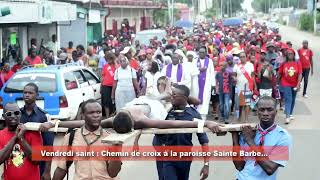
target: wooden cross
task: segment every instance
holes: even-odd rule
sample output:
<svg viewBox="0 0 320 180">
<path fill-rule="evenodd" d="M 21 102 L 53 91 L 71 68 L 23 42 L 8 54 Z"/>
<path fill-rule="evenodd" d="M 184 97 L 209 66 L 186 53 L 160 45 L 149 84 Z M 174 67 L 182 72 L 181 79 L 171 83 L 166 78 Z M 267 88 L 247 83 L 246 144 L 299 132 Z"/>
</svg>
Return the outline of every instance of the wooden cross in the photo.
<svg viewBox="0 0 320 180">
<path fill-rule="evenodd" d="M 102 140 L 103 143 L 110 144 L 123 144 L 128 141 L 132 138 L 140 134 L 168 134 L 189 133 L 196 133 L 198 132 L 198 128 L 174 128 L 166 129 L 146 128 L 148 129 L 134 130 L 131 132 L 123 134 L 115 133 L 117 132 L 112 131 L 112 133 Z M 221 128 L 220 126 L 221 132 L 228 132 L 241 131 L 240 127 L 244 125 L 248 125 L 255 129 L 256 129 L 256 124 L 253 123 L 249 124 L 229 124 L 225 125 Z M 25 125 L 27 130 L 32 131 L 39 131 L 40 125 L 42 123 L 37 123 L 30 122 L 23 124 Z M 56 132 L 54 127 L 48 130 L 50 132 L 66 133 L 68 130 L 68 128 L 63 128 L 59 127 Z M 205 127 L 204 127 L 203 131 L 206 132 L 211 132 L 211 130 Z"/>
<path fill-rule="evenodd" d="M 122 134 L 116 133 L 112 133 L 102 140 L 103 143 L 110 144 L 123 144 L 132 138 L 140 134 L 169 134 L 188 133 L 197 133 L 199 129 L 195 128 L 177 128 L 163 129 L 149 128 L 147 129 L 135 130 L 129 133 Z M 223 127 L 220 127 L 222 133 L 223 132 L 228 132 L 241 131 L 240 127 L 244 125 L 248 125 L 255 129 L 256 129 L 256 124 L 250 123 L 252 124 L 228 124 Z M 205 127 L 203 130 L 205 132 L 211 132 L 211 130 Z"/>
<path fill-rule="evenodd" d="M 31 131 L 39 131 L 41 123 L 32 122 L 28 122 L 24 124 L 26 128 L 26 130 Z M 58 127 L 56 132 L 55 129 L 56 128 L 52 128 L 47 131 L 51 132 L 64 133 L 66 133 L 68 130 L 68 128 L 63 128 L 59 127 L 59 129 Z"/>
</svg>

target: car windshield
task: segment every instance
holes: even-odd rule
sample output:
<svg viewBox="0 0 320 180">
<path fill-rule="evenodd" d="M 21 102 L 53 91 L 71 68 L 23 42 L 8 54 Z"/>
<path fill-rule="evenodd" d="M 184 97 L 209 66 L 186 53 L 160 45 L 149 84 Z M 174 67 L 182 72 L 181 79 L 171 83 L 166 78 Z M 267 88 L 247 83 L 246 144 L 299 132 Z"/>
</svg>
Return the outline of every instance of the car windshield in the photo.
<svg viewBox="0 0 320 180">
<path fill-rule="evenodd" d="M 25 85 L 31 82 L 36 84 L 38 86 L 39 90 L 39 92 L 56 92 L 57 89 L 56 76 L 54 73 L 34 73 L 30 74 L 17 74 L 11 79 L 9 81 L 4 90 L 4 92 L 11 93 L 18 93 L 23 92 L 23 89 Z"/>
</svg>

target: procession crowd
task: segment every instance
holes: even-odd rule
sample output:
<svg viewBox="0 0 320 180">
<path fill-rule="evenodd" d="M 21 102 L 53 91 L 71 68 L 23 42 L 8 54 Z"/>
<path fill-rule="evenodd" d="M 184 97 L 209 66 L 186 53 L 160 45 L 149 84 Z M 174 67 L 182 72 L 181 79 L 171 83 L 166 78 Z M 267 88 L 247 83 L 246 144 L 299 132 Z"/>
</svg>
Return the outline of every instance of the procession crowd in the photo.
<svg viewBox="0 0 320 180">
<path fill-rule="evenodd" d="M 275 119 L 277 107 L 284 111 L 286 117 L 285 122 L 289 124 L 293 117 L 296 96 L 303 82 L 303 96 L 307 98 L 307 89 L 309 73 L 313 74 L 313 53 L 308 46 L 308 41 L 304 40 L 300 49 L 293 49 L 291 42 L 282 42 L 278 30 L 269 28 L 265 25 L 251 20 L 241 26 L 229 27 L 224 27 L 221 21 L 195 24 L 193 33 L 189 35 L 182 29 L 177 27 L 166 27 L 167 37 L 163 39 L 152 38 L 149 45 L 141 44 L 137 41 L 131 43 L 130 35 L 122 39 L 108 35 L 101 44 L 94 44 L 85 51 L 83 46 L 79 45 L 74 49 L 71 41 L 69 47 L 58 50 L 54 45 L 56 41 L 53 35 L 51 46 L 46 47 L 49 51 L 48 56 L 38 56 L 34 47 L 30 49 L 29 56 L 10 69 L 6 63 L 0 75 L 3 84 L 19 69 L 25 66 L 44 63 L 48 65 L 71 63 L 91 68 L 101 79 L 101 107 L 98 102 L 90 100 L 82 105 L 82 111 L 85 121 L 61 122 L 59 127 L 81 127 L 82 131 L 76 131 L 75 138 L 76 143 L 90 146 L 108 134 L 102 133 L 101 126 L 118 128 L 117 132 L 128 132 L 133 128 L 147 128 L 199 127 L 196 122 L 180 122 L 176 120 L 191 121 L 195 118 L 204 120 L 209 119 L 209 113 L 222 124 L 247 122 L 251 111 L 257 112 L 259 120 L 258 130 L 254 133 L 250 127 L 242 127 L 242 133 L 232 133 L 232 141 L 234 146 L 291 146 L 291 138 L 287 131 L 276 124 Z M 172 107 L 166 117 L 167 125 L 160 121 L 140 121 L 147 119 L 136 109 L 128 109 L 127 104 L 140 97 L 157 97 L 162 96 L 161 85 L 172 86 L 169 96 Z M 243 159 L 242 161 L 233 161 L 238 172 L 237 179 L 276 179 L 277 167 L 285 167 L 286 161 L 255 161 Z M 121 164 L 117 161 L 109 161 L 106 169 L 101 163 L 94 166 L 98 169 L 94 169 L 79 171 L 90 167 L 80 162 L 76 162 L 76 179 L 83 179 L 88 176 L 86 172 L 95 173 L 90 177 L 105 179 L 117 176 L 121 168 Z M 157 161 L 159 179 L 188 179 L 191 162 L 165 162 Z M 170 145 L 191 145 L 192 134 L 156 135 L 153 141 L 153 146 Z M 62 179 L 68 172 L 68 162 L 59 163 L 53 179 Z M 7 159 L 15 143 L 9 139 L 5 141 L 0 139 L 0 149 L 7 149 L 5 152 Z M 24 90 L 24 96 L 30 94 L 37 96 L 37 87 L 30 83 Z M 198 133 L 198 140 L 203 147 L 207 146 L 209 141 L 206 133 Z M 209 172 L 209 162 L 205 159 L 204 166 L 201 171 L 201 179 L 207 179 Z M 11 113 L 4 113 L 4 118 L 14 117 L 13 112 L 19 115 L 25 112 L 17 110 L 12 104 L 5 108 L 11 108 Z M 202 124 L 217 133 L 220 125 L 208 120 Z M 102 107 L 106 117 L 114 117 L 97 125 L 93 121 L 102 119 Z M 12 137 L 25 141 L 21 132 Z M 69 135 L 64 138 L 64 145 L 68 145 Z M 57 123 L 43 125 L 45 130 Z M 5 171 L 5 179 L 10 179 L 8 174 L 14 173 Z M 26 108 L 35 107 L 34 102 L 29 104 Z M 94 143 L 88 143 L 87 138 L 91 139 Z M 197 99 L 190 104 L 190 98 Z M 86 137 L 82 143 L 81 136 Z M 24 144 L 24 148 L 32 146 Z M 3 157 L 0 162 L 7 161 Z"/>
</svg>

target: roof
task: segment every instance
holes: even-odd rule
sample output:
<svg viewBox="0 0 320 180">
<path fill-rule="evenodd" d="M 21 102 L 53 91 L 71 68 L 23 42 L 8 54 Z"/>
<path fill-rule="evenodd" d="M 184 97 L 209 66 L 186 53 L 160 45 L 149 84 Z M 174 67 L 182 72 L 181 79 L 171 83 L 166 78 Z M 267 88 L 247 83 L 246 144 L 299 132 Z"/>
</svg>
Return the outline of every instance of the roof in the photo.
<svg viewBox="0 0 320 180">
<path fill-rule="evenodd" d="M 108 7 L 125 8 L 139 8 L 154 9 L 158 9 L 163 7 L 164 5 L 161 3 L 156 3 L 149 0 L 100 0 L 100 2 L 104 7 Z"/>
<path fill-rule="evenodd" d="M 25 68 L 20 71 L 16 72 L 19 74 L 19 73 L 34 72 L 41 72 L 54 73 L 58 72 L 57 70 L 65 71 L 69 71 L 74 70 L 81 68 L 86 68 L 84 67 L 71 64 L 66 64 L 64 65 L 52 65 L 45 67 L 37 68 L 33 67 L 29 67 Z"/>
</svg>

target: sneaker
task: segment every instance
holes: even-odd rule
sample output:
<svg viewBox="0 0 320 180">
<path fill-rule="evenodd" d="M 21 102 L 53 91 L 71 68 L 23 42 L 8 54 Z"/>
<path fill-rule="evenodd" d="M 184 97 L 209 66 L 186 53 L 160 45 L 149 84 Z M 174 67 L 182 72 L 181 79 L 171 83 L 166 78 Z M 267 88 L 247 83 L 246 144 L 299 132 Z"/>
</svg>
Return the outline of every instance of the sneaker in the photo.
<svg viewBox="0 0 320 180">
<path fill-rule="evenodd" d="M 290 115 L 290 120 L 294 120 L 295 119 L 293 115 Z"/>
<path fill-rule="evenodd" d="M 285 123 L 285 124 L 289 124 L 290 122 L 290 118 L 286 118 Z"/>
<path fill-rule="evenodd" d="M 305 98 L 308 98 L 308 95 L 306 94 L 302 96 Z"/>
<path fill-rule="evenodd" d="M 280 109 L 280 111 L 284 111 L 284 107 L 281 106 Z"/>
</svg>

